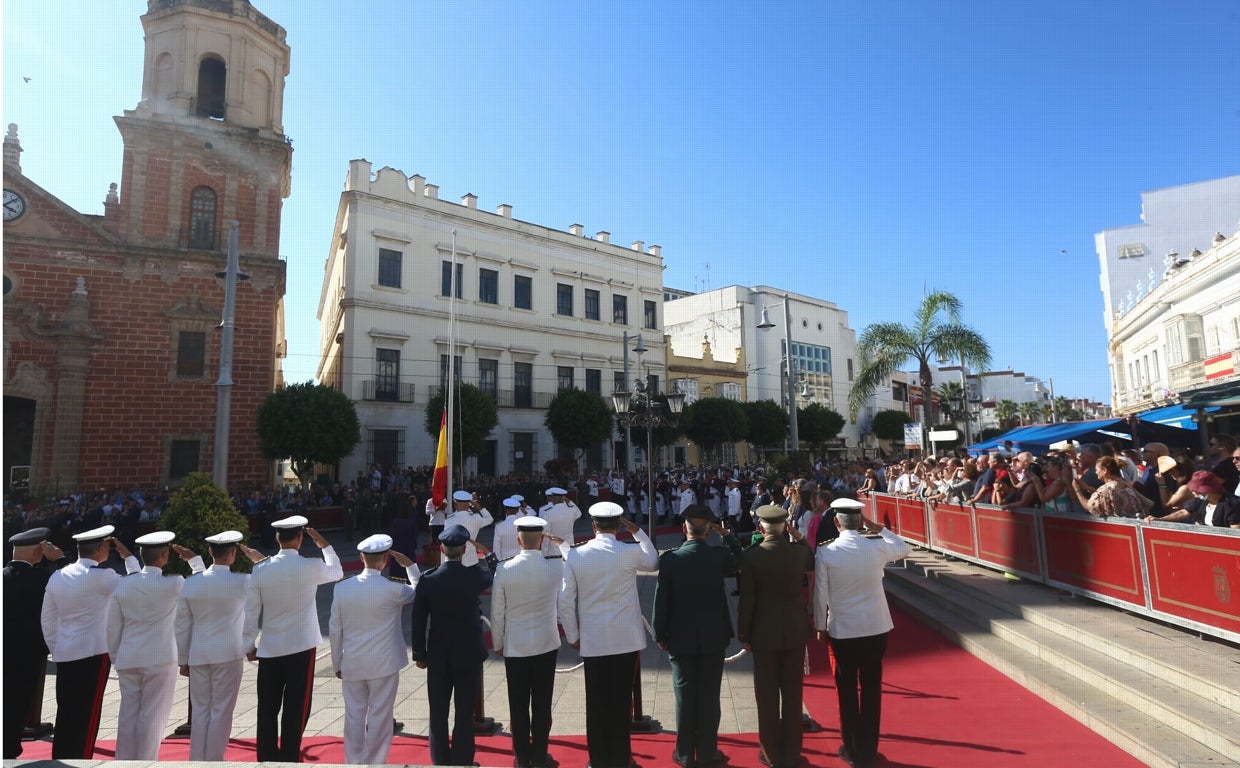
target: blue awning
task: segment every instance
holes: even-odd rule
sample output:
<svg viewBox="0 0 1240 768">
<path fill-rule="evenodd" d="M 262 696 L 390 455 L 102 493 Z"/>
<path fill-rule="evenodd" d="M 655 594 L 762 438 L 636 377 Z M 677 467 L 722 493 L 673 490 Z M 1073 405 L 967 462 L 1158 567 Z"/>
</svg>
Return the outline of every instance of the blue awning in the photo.
<svg viewBox="0 0 1240 768">
<path fill-rule="evenodd" d="M 1075 440 L 1079 442 L 1101 442 L 1114 438 L 1132 440 L 1130 423 L 1127 418 L 1106 419 L 1019 427 L 995 438 L 968 447 L 969 453 L 978 454 L 989 452 L 1004 442 L 1011 441 L 1015 452 L 1026 451 L 1039 455 L 1046 453 L 1052 444 L 1067 440 Z M 1152 422 L 1139 422 L 1139 438 L 1142 442 L 1157 440 L 1165 443 L 1172 448 L 1193 446 L 1197 441 L 1194 431 Z"/>
<path fill-rule="evenodd" d="M 1196 430 L 1198 426 L 1192 419 L 1196 412 L 1178 404 L 1161 408 L 1153 409 L 1137 415 L 1140 419 L 1147 422 L 1161 424 L 1185 429 Z M 1218 407 L 1207 407 L 1204 411 L 1211 412 L 1218 411 Z"/>
</svg>

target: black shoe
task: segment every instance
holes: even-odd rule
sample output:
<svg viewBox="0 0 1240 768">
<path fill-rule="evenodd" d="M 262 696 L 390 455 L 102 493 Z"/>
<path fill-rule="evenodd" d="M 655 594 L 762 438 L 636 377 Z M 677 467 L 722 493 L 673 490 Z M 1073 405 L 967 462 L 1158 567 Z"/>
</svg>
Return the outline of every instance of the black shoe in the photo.
<svg viewBox="0 0 1240 768">
<path fill-rule="evenodd" d="M 759 760 L 763 765 L 770 766 L 774 765 L 766 754 L 764 750 L 760 749 L 759 756 Z"/>
<path fill-rule="evenodd" d="M 530 764 L 535 768 L 559 768 L 560 763 L 549 754 L 547 754 L 540 760 L 535 760 Z"/>
<path fill-rule="evenodd" d="M 845 745 L 841 744 L 838 753 L 839 758 L 849 765 L 854 767 L 856 764 L 853 759 L 849 754 Z"/>
<path fill-rule="evenodd" d="M 728 756 L 720 750 L 716 750 L 713 756 L 708 761 L 699 761 L 699 768 L 719 768 L 728 762 Z"/>
<path fill-rule="evenodd" d="M 689 758 L 683 756 L 675 750 L 672 751 L 672 758 L 673 762 L 686 768 L 692 768 Z"/>
</svg>

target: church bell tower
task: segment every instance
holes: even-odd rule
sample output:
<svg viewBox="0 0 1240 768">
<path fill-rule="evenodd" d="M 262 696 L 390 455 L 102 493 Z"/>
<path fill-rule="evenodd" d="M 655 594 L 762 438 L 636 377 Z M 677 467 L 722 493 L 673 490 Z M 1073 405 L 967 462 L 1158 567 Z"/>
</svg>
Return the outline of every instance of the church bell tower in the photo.
<svg viewBox="0 0 1240 768">
<path fill-rule="evenodd" d="M 286 31 L 254 8 L 248 0 L 149 0 L 147 13 L 140 18 L 146 36 L 142 96 L 136 108 L 115 119 L 124 141 L 121 200 L 107 219 L 130 244 L 164 249 L 219 252 L 227 248 L 227 222 L 234 218 L 240 223 L 239 244 L 243 256 L 278 259 L 282 200 L 289 195 L 292 146 L 282 128 L 284 83 L 290 67 Z"/>
</svg>

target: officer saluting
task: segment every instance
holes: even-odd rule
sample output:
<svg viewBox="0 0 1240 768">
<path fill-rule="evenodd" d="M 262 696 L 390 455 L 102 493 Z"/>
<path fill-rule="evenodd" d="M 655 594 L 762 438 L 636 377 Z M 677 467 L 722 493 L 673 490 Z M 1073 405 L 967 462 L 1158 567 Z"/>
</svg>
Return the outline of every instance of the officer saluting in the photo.
<svg viewBox="0 0 1240 768">
<path fill-rule="evenodd" d="M 477 565 L 479 557 L 476 547 L 476 541 L 481 530 L 493 522 L 492 514 L 477 502 L 476 494 L 463 490 L 458 490 L 453 493 L 453 509 L 445 518 L 445 530 L 454 525 L 459 525 L 467 529 L 468 539 L 465 545 L 466 549 L 462 561 L 466 567 Z"/>
<path fill-rule="evenodd" d="M 301 762 L 301 741 L 312 698 L 311 682 L 317 647 L 322 640 L 316 606 L 317 586 L 338 581 L 343 575 L 341 564 L 331 545 L 299 514 L 272 523 L 281 549 L 252 574 L 247 600 L 243 638 L 248 658 L 259 660 L 258 687 L 257 757 L 259 761 Z M 305 557 L 298 554 L 304 535 L 309 536 L 322 551 L 323 559 Z M 260 616 L 263 632 L 259 638 Z"/>
<path fill-rule="evenodd" d="M 243 534 L 229 530 L 205 538 L 213 563 L 202 574 L 187 581 L 182 589 L 174 627 L 177 649 L 177 660 L 182 673 L 189 676 L 189 695 L 193 714 L 190 741 L 190 759 L 194 761 L 222 761 L 231 732 L 234 710 L 242 677 L 245 652 L 242 642 L 245 604 L 251 575 L 231 572 Z M 265 558 L 247 547 L 246 553 L 256 564 Z"/>
<path fill-rule="evenodd" d="M 7 540 L 13 548 L 12 560 L 3 568 L 3 690 L 4 702 L 3 759 L 16 759 L 23 753 L 21 742 L 27 716 L 43 689 L 42 681 L 46 673 L 48 650 L 40 624 L 41 610 L 48 581 L 55 569 L 67 564 L 62 551 L 47 540 L 49 528 L 39 527 L 13 535 Z"/>
<path fill-rule="evenodd" d="M 552 502 L 538 515 L 547 521 L 546 531 L 548 535 L 571 543 L 574 539 L 574 522 L 581 517 L 581 510 L 578 506 L 567 500 L 567 491 L 559 487 L 551 487 L 545 492 Z M 544 554 L 551 555 L 556 554 L 555 548 L 551 546 L 549 538 L 544 544 Z"/>
<path fill-rule="evenodd" d="M 329 622 L 332 663 L 336 676 L 342 680 L 345 705 L 344 746 L 346 763 L 380 765 L 386 763 L 392 740 L 392 718 L 400 671 L 409 663 L 400 621 L 403 606 L 412 603 L 419 578 L 418 567 L 405 555 L 393 549 L 393 538 L 385 534 L 374 534 L 356 545 L 365 567 L 361 574 L 335 584 Z M 409 585 L 383 578 L 382 573 L 390 555 L 405 569 Z"/>
<path fill-rule="evenodd" d="M 112 595 L 107 624 L 108 651 L 118 673 L 121 695 L 115 757 L 119 760 L 157 760 L 159 746 L 171 709 L 177 673 L 177 656 L 174 629 L 174 618 L 184 579 L 181 575 L 164 576 L 163 569 L 174 548 L 178 556 L 188 561 L 194 574 L 204 571 L 203 560 L 186 548 L 170 545 L 176 535 L 169 531 L 158 531 L 136 538 L 145 566 L 137 574 L 121 581 Z"/>
<path fill-rule="evenodd" d="M 121 576 L 111 568 L 99 566 L 108 557 L 110 545 L 124 558 L 127 573 L 136 573 L 140 568 L 138 561 L 119 540 L 112 538 L 114 526 L 106 525 L 72 536 L 77 543 L 78 560 L 53 573 L 49 580 L 41 612 L 43 634 L 56 665 L 56 689 L 57 711 L 52 752 L 52 759 L 92 759 L 97 736 L 102 700 L 111 664 L 108 656 L 107 623 L 112 594 L 121 581 Z"/>
<path fill-rule="evenodd" d="M 463 562 L 470 540 L 470 531 L 460 525 L 448 525 L 439 537 L 444 563 L 422 575 L 415 592 L 412 619 L 412 650 L 416 667 L 428 670 L 427 689 L 429 708 L 429 746 L 434 765 L 470 765 L 474 763 L 475 747 L 473 713 L 479 690 L 482 662 L 487 658 L 478 597 L 491 586 L 493 577 L 488 566 L 466 567 Z M 449 703 L 455 701 L 455 720 L 450 740 L 448 730 Z"/>
</svg>

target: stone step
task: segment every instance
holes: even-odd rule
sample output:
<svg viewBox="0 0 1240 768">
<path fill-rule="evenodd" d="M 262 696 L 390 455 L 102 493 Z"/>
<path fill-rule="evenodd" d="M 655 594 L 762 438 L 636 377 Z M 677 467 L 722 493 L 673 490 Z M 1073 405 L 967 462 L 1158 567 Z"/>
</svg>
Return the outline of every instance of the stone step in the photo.
<svg viewBox="0 0 1240 768">
<path fill-rule="evenodd" d="M 1126 665 L 1119 657 L 1111 657 L 1000 609 L 979 598 L 967 587 L 957 588 L 941 583 L 943 578 L 927 578 L 913 561 L 912 567 L 888 569 L 888 592 L 896 604 L 992 666 L 1150 765 L 1170 767 L 1236 765 L 1240 757 L 1240 720 L 1236 712 L 1138 668 Z"/>
</svg>

